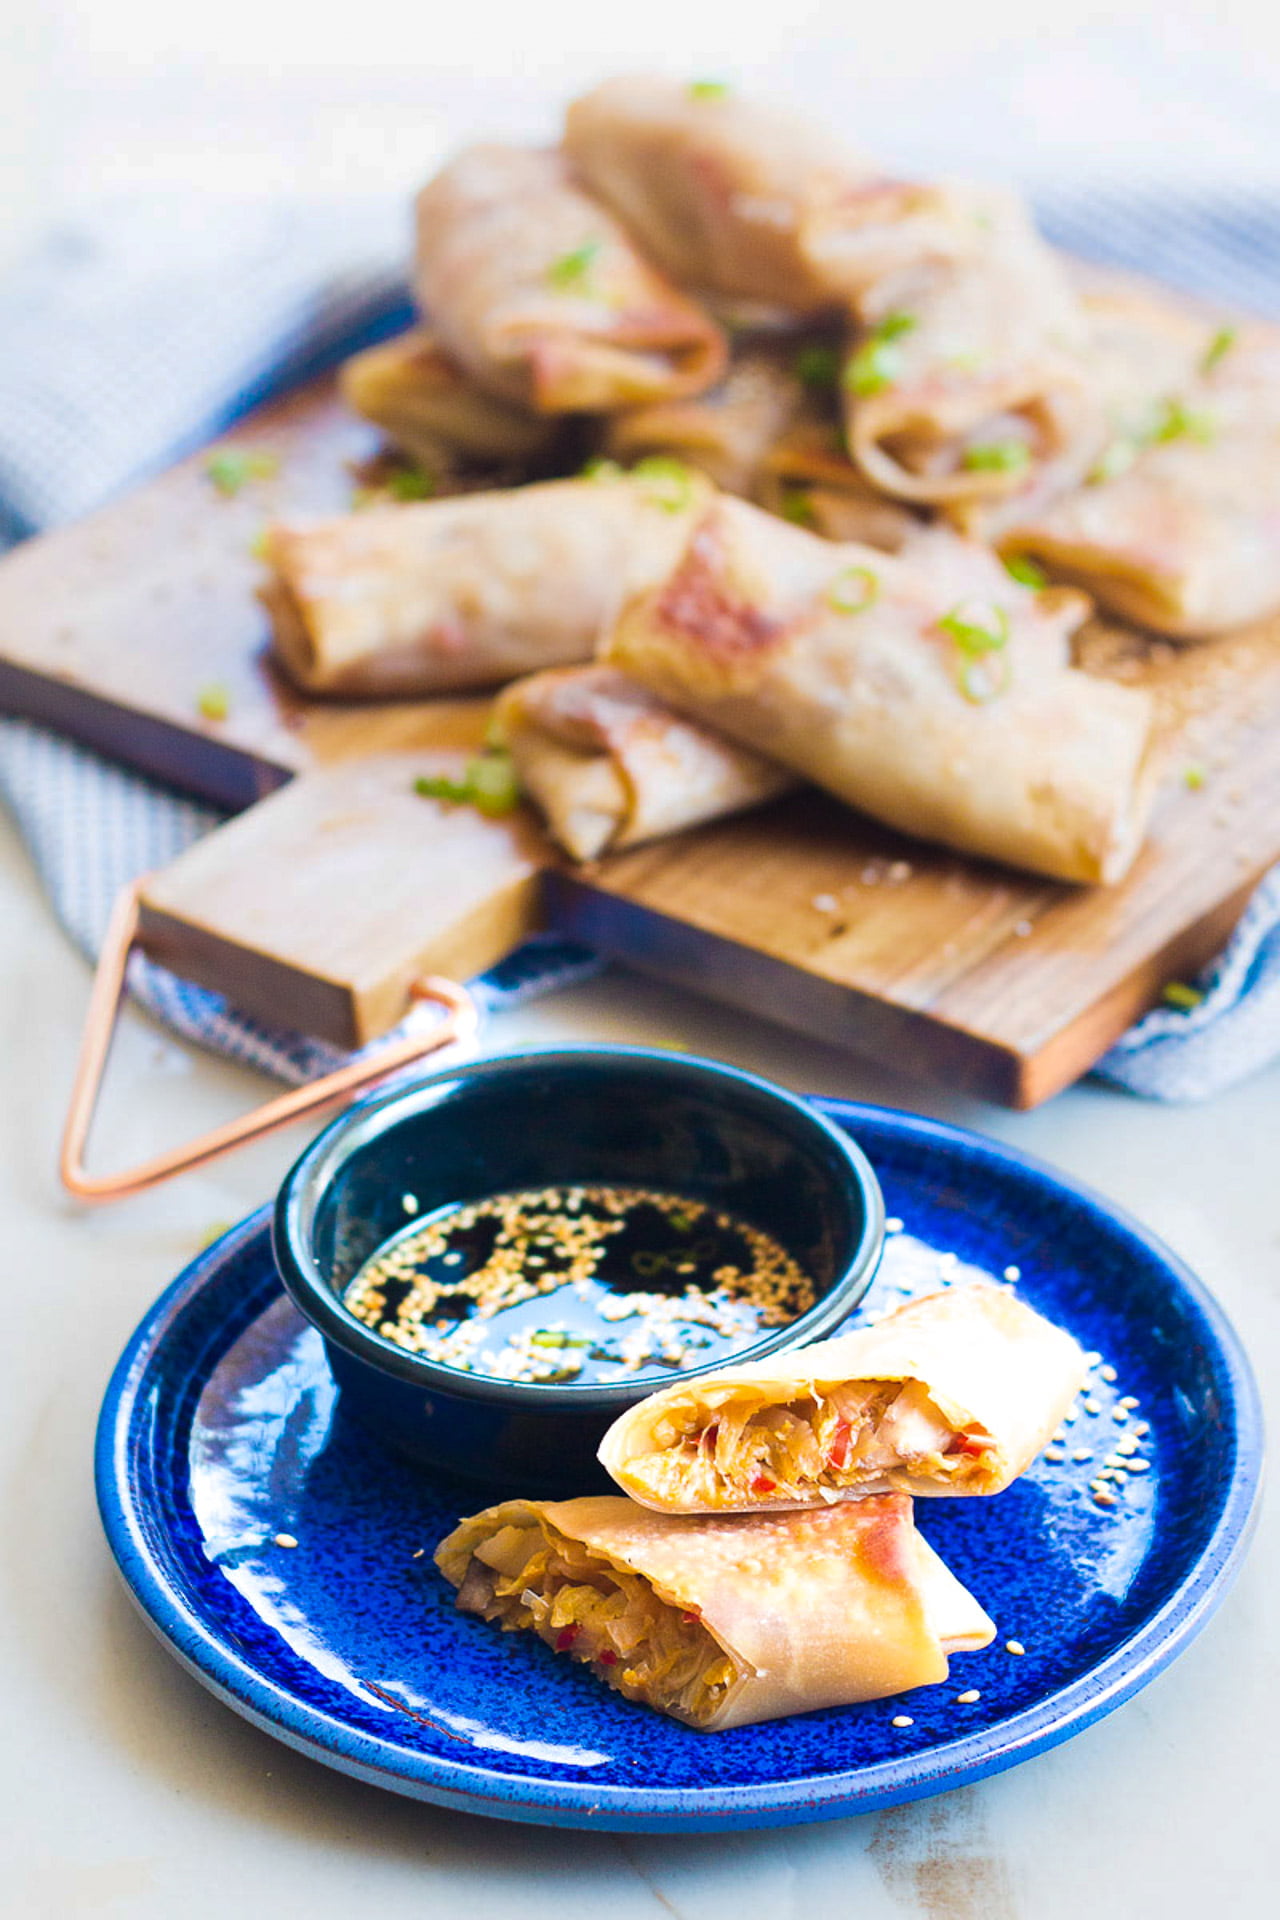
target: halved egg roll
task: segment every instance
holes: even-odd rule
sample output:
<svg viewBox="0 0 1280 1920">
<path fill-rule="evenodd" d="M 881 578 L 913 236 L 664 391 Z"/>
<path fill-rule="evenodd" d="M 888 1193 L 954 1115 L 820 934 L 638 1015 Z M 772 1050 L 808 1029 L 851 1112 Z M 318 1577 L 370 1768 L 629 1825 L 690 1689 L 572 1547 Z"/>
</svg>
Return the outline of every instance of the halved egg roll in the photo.
<svg viewBox="0 0 1280 1920">
<path fill-rule="evenodd" d="M 723 496 L 704 514 L 671 576 L 627 603 L 602 648 L 602 656 L 696 719 L 749 745 L 901 831 L 1074 882 L 1114 881 L 1128 869 L 1143 836 L 1156 774 L 1150 694 L 1072 668 L 1069 641 L 1088 604 L 1070 591 L 1037 592 L 1014 581 L 989 551 L 942 528 L 921 532 L 897 555 L 829 541 Z"/>
<path fill-rule="evenodd" d="M 1280 333 L 1257 325 L 1217 329 L 1198 324 L 1195 363 L 1180 383 L 1155 396 L 1136 385 L 1128 407 L 1116 414 L 1113 435 L 1082 487 L 1009 523 L 999 538 L 1003 552 L 1041 562 L 1054 576 L 1083 584 L 1102 604 L 1164 635 L 1184 641 L 1207 637 L 1264 617 L 1280 607 Z M 1151 362 L 1174 374 L 1179 342 L 1153 326 L 1145 331 L 1152 343 Z"/>
<path fill-rule="evenodd" d="M 893 1491 L 935 1496 L 991 1495 L 1020 1476 L 1056 1429 L 1085 1378 L 1086 1358 L 1072 1338 L 999 1286 L 977 1282 L 926 1296 L 860 1331 L 667 1388 L 627 1410 L 607 1432 L 598 1456 L 618 1485 L 643 1505 L 669 1513 L 719 1513 L 818 1506 Z"/>
<path fill-rule="evenodd" d="M 495 705 L 491 734 L 510 751 L 521 785 L 541 810 L 554 837 L 575 860 L 584 861 L 753 806 L 795 784 L 792 775 L 756 754 L 678 714 L 637 683 L 608 666 L 588 665 L 548 670 L 507 686 Z"/>
<path fill-rule="evenodd" d="M 716 382 L 728 354 L 724 336 L 706 312 L 641 258 L 624 229 L 577 185 L 558 152 L 494 146 L 465 150 L 432 179 L 418 197 L 416 290 L 449 355 L 487 391 L 540 412 L 599 411 L 697 392 Z"/>
<path fill-rule="evenodd" d="M 670 473 L 560 481 L 417 504 L 396 505 L 309 523 L 276 524 L 265 535 L 265 559 L 273 574 L 263 596 L 273 621 L 275 651 L 291 678 L 307 691 L 326 694 L 407 695 L 492 686 L 546 666 L 588 659 L 626 594 L 669 573 L 713 490 L 701 476 L 674 468 Z"/>
<path fill-rule="evenodd" d="M 759 348 L 737 353 L 723 381 L 703 395 L 618 412 L 608 419 L 602 446 L 605 454 L 623 462 L 657 455 L 685 460 L 709 476 L 719 488 L 741 494 L 750 493 L 770 446 L 804 404 L 804 389 L 791 367 L 795 349 L 775 350 Z"/>
<path fill-rule="evenodd" d="M 947 1678 L 949 1653 L 980 1649 L 994 1638 L 994 1624 L 913 1527 L 910 1499 L 889 1495 L 805 1514 L 685 1519 L 649 1512 L 628 1500 L 605 1495 L 553 1503 L 511 1500 L 466 1520 L 438 1547 L 436 1564 L 458 1590 L 457 1605 L 511 1630 L 533 1630 L 549 1646 L 581 1662 L 622 1695 L 707 1732 L 883 1697 Z"/>
<path fill-rule="evenodd" d="M 1095 440 L 1098 409 L 1082 359 L 1087 332 L 1081 302 L 1060 260 L 1040 238 L 1015 195 L 985 193 L 968 197 L 971 244 L 961 255 L 922 273 L 894 271 L 868 289 L 858 307 L 861 323 L 843 374 L 849 453 L 871 482 L 890 495 L 915 502 L 936 504 L 1000 498 L 1030 486 L 1044 468 L 1086 458 Z"/>
<path fill-rule="evenodd" d="M 338 381 L 344 398 L 353 409 L 384 430 L 392 442 L 431 474 L 452 472 L 460 467 L 525 467 L 548 456 L 561 429 L 558 421 L 494 397 L 472 382 L 450 358 L 430 330 L 419 328 L 360 352 L 343 364 Z"/>
<path fill-rule="evenodd" d="M 841 295 L 808 257 L 805 241 L 809 220 L 834 198 L 887 187 L 876 166 L 821 129 L 810 116 L 765 105 L 722 87 L 633 74 L 608 80 L 570 105 L 565 121 L 564 148 L 585 185 L 624 221 L 651 259 L 685 286 L 794 313 L 811 313 L 839 303 Z"/>
</svg>

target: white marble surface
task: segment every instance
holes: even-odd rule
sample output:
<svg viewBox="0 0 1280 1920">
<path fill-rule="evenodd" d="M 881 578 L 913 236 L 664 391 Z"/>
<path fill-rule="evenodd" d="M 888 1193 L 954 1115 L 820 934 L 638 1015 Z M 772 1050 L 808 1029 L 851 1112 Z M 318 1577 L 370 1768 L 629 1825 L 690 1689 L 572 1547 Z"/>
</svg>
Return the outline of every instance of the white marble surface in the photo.
<svg viewBox="0 0 1280 1920">
<path fill-rule="evenodd" d="M 0 1210 L 10 1313 L 0 1408 L 4 1500 L 0 1654 L 4 1667 L 2 1914 L 18 1920 L 258 1920 L 520 1915 L 522 1920 L 780 1920 L 857 1914 L 860 1920 L 1186 1920 L 1211 1912 L 1246 1920 L 1275 1911 L 1274 1733 L 1280 1706 L 1274 1609 L 1280 1542 L 1266 1517 L 1238 1585 L 1201 1639 L 1139 1698 L 1066 1746 L 986 1783 L 918 1805 L 807 1828 L 674 1840 L 524 1829 L 446 1813 L 354 1783 L 285 1749 L 236 1718 L 181 1671 L 136 1616 L 115 1575 L 93 1508 L 90 1447 L 98 1404 L 113 1360 L 143 1311 L 216 1223 L 239 1217 L 266 1198 L 300 1142 L 285 1136 L 114 1210 L 83 1213 L 59 1194 L 52 1167 L 88 980 L 53 924 L 20 848 L 0 819 Z M 880 1100 L 975 1125 L 1045 1157 L 1130 1207 L 1203 1273 L 1242 1332 L 1273 1407 L 1280 1362 L 1280 1067 L 1202 1108 L 1162 1109 L 1087 1085 L 1026 1116 L 947 1097 L 621 972 L 493 1023 L 488 1046 L 571 1038 L 661 1040 L 741 1063 L 798 1088 Z M 117 1045 L 96 1153 L 113 1164 L 141 1156 L 262 1096 L 251 1076 L 186 1052 L 131 1015 Z"/>
</svg>

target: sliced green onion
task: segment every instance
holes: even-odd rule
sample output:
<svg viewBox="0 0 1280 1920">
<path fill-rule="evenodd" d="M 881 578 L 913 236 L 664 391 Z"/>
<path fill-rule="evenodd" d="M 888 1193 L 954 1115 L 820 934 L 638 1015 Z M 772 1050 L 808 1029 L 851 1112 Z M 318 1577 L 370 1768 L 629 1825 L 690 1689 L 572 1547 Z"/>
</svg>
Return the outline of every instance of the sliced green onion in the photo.
<svg viewBox="0 0 1280 1920">
<path fill-rule="evenodd" d="M 267 560 L 270 551 L 269 532 L 265 527 L 260 529 L 249 544 L 248 551 L 253 558 L 260 560 Z"/>
<path fill-rule="evenodd" d="M 918 324 L 917 317 L 909 312 L 897 311 L 886 316 L 873 327 L 872 338 L 881 341 L 892 341 L 914 330 Z"/>
<path fill-rule="evenodd" d="M 388 480 L 388 490 L 394 499 L 404 502 L 424 501 L 435 496 L 438 485 L 435 475 L 422 467 L 402 468 L 393 473 Z"/>
<path fill-rule="evenodd" d="M 974 704 L 984 704 L 1001 696 L 1008 688 L 1012 675 L 1010 662 L 1005 655 L 993 660 L 966 657 L 958 663 L 956 676 L 959 689 L 967 700 Z"/>
<path fill-rule="evenodd" d="M 691 98 L 702 100 L 722 99 L 731 91 L 727 82 L 709 79 L 693 80 L 688 84 L 688 92 Z"/>
<path fill-rule="evenodd" d="M 998 605 L 980 606 L 977 611 L 990 614 L 991 624 L 971 616 L 967 611 L 973 603 L 963 602 L 938 621 L 939 628 L 950 636 L 962 653 L 972 657 L 980 657 L 1005 648 L 1010 635 L 1010 623 L 1007 611 Z"/>
<path fill-rule="evenodd" d="M 1184 769 L 1183 778 L 1184 785 L 1191 791 L 1199 791 L 1204 787 L 1206 779 L 1205 769 L 1201 765 L 1192 763 Z"/>
<path fill-rule="evenodd" d="M 529 1343 L 533 1345 L 558 1349 L 575 1348 L 590 1348 L 593 1343 L 593 1336 L 577 1336 L 560 1329 L 538 1329 L 529 1334 Z"/>
<path fill-rule="evenodd" d="M 1018 583 L 1036 591 L 1042 591 L 1048 584 L 1047 577 L 1041 568 L 1027 556 L 1013 555 L 1004 559 L 1003 563 L 1008 574 Z"/>
<path fill-rule="evenodd" d="M 470 804 L 487 817 L 500 817 L 514 810 L 521 798 L 518 779 L 511 756 L 503 750 L 489 750 L 468 760 L 461 779 L 444 776 L 420 776 L 414 783 L 414 789 L 419 795 L 458 804 Z"/>
<path fill-rule="evenodd" d="M 820 391 L 833 390 L 838 386 L 840 373 L 840 355 L 836 347 L 814 344 L 801 349 L 796 355 L 793 365 L 796 376 L 807 388 Z"/>
<path fill-rule="evenodd" d="M 546 277 L 551 286 L 561 290 L 577 288 L 587 279 L 601 250 L 602 243 L 598 240 L 591 240 L 561 256 L 548 267 Z"/>
<path fill-rule="evenodd" d="M 273 477 L 279 472 L 280 458 L 271 452 L 227 449 L 210 456 L 205 465 L 205 474 L 217 491 L 225 497 L 234 497 L 249 482 Z"/>
<path fill-rule="evenodd" d="M 640 460 L 631 470 L 632 477 L 640 481 L 646 498 L 653 504 L 671 513 L 683 511 L 692 502 L 694 481 L 692 472 L 683 462 L 668 456 L 653 455 Z"/>
<path fill-rule="evenodd" d="M 1186 437 L 1208 445 L 1215 438 L 1217 426 L 1214 416 L 1206 411 L 1190 408 L 1181 398 L 1173 397 L 1162 402 L 1150 432 L 1150 439 L 1155 445 Z"/>
<path fill-rule="evenodd" d="M 1167 983 L 1162 990 L 1162 999 L 1169 1006 L 1183 1010 L 1190 1010 L 1201 1004 L 1205 997 L 1203 991 L 1187 983 L 1175 980 Z"/>
<path fill-rule="evenodd" d="M 804 489 L 792 488 L 784 492 L 780 500 L 779 511 L 782 518 L 796 525 L 809 528 L 816 527 L 817 518 L 810 496 Z"/>
<path fill-rule="evenodd" d="M 231 710 L 231 698 L 229 690 L 224 683 L 209 683 L 201 689 L 197 696 L 196 703 L 197 710 L 201 717 L 212 722 L 223 722 L 228 718 Z"/>
<path fill-rule="evenodd" d="M 588 460 L 581 469 L 581 477 L 598 481 L 613 480 L 623 477 L 624 469 L 617 461 L 601 456 L 595 456 Z"/>
<path fill-rule="evenodd" d="M 1238 330 L 1233 326 L 1228 326 L 1218 330 L 1213 337 L 1201 361 L 1201 372 L 1207 374 L 1215 369 L 1235 344 L 1238 337 Z"/>
<path fill-rule="evenodd" d="M 1110 443 L 1086 476 L 1086 484 L 1101 485 L 1119 477 L 1133 465 L 1141 449 L 1141 442 L 1131 436 L 1125 435 L 1117 438 Z"/>
<path fill-rule="evenodd" d="M 894 343 L 918 325 L 915 315 L 905 312 L 894 312 L 884 317 L 872 330 L 869 336 L 850 358 L 844 370 L 841 384 L 857 397 L 868 397 L 893 385 L 901 374 L 901 354 Z"/>
<path fill-rule="evenodd" d="M 1000 441 L 972 445 L 964 452 L 962 464 L 967 471 L 1019 473 L 1028 466 L 1030 461 L 1030 449 L 1022 439 L 1009 438 Z"/>
<path fill-rule="evenodd" d="M 842 614 L 855 615 L 866 611 L 879 600 L 881 583 L 878 576 L 868 567 L 850 566 L 837 575 L 828 590 L 827 601 L 834 610 Z"/>
</svg>

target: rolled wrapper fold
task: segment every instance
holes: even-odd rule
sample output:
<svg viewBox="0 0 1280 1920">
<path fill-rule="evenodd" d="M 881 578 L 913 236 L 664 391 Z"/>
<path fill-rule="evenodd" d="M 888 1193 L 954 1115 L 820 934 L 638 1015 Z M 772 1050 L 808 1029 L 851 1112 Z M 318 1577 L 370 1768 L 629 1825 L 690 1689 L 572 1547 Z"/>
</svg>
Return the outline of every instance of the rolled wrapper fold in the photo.
<svg viewBox="0 0 1280 1920">
<path fill-rule="evenodd" d="M 430 330 L 418 329 L 367 349 L 345 362 L 340 373 L 340 389 L 349 406 L 385 431 L 391 441 L 430 473 L 449 472 L 461 467 L 523 467 L 549 455 L 561 427 L 556 419 L 530 412 L 483 391 L 451 360 Z"/>
<path fill-rule="evenodd" d="M 1128 386 L 1116 381 L 1115 430 L 1082 487 L 1006 522 L 999 536 L 1002 551 L 1042 563 L 1054 576 L 1081 584 L 1109 609 L 1171 638 L 1195 641 L 1258 620 L 1280 608 L 1280 331 L 1255 325 L 1224 329 L 1172 317 L 1148 304 L 1147 318 L 1133 315 Z M 1125 361 L 1117 338 L 1113 365 L 1122 375 Z M 1152 389 L 1157 371 L 1164 387 Z"/>
<path fill-rule="evenodd" d="M 624 229 L 575 183 L 560 153 L 486 145 L 464 151 L 431 180 L 419 196 L 416 289 L 446 350 L 485 390 L 503 399 L 547 413 L 607 410 L 700 391 L 720 378 L 728 354 L 723 334 L 706 312 L 641 258 Z"/>
<path fill-rule="evenodd" d="M 669 1513 L 715 1513 L 796 1508 L 851 1501 L 890 1490 L 924 1496 L 964 1496 L 997 1494 L 1022 1473 L 1055 1431 L 1085 1378 L 1086 1360 L 1076 1342 L 1001 1287 L 978 1282 L 937 1293 L 898 1309 L 873 1327 L 667 1388 L 624 1412 L 605 1435 L 599 1458 L 621 1488 L 644 1505 Z"/>
<path fill-rule="evenodd" d="M 934 505 L 999 498 L 1033 487 L 1044 469 L 1061 470 L 1065 486 L 1083 471 L 1097 440 L 1101 415 L 1084 360 L 1087 331 L 1081 301 L 1062 263 L 1041 239 L 1015 196 L 986 193 L 966 198 L 971 245 L 952 260 L 922 270 L 894 271 L 868 289 L 858 308 L 863 327 L 855 334 L 843 377 L 850 455 L 874 485 L 897 498 Z"/>
<path fill-rule="evenodd" d="M 584 861 L 753 806 L 795 784 L 793 776 L 758 755 L 681 716 L 626 676 L 607 666 L 589 665 L 549 670 L 508 686 L 495 704 L 492 735 L 510 750 L 521 785 L 543 814 L 554 837 L 574 859 Z"/>
<path fill-rule="evenodd" d="M 913 1527 L 910 1499 L 888 1496 L 806 1514 L 682 1519 L 649 1511 L 610 1495 L 557 1502 L 509 1501 L 466 1520 L 438 1547 L 436 1564 L 458 1591 L 458 1606 L 510 1629 L 532 1629 L 549 1646 L 585 1664 L 623 1695 L 707 1732 L 881 1697 L 947 1678 L 949 1653 L 979 1649 L 994 1637 L 994 1624 Z"/>
<path fill-rule="evenodd" d="M 656 455 L 685 459 L 727 492 L 750 494 L 769 449 L 803 405 L 803 388 L 788 365 L 795 348 L 785 352 L 756 349 L 737 354 L 724 379 L 715 388 L 699 396 L 619 412 L 609 417 L 603 440 L 603 453 L 623 462 Z"/>
<path fill-rule="evenodd" d="M 263 595 L 273 622 L 275 650 L 291 678 L 307 691 L 326 694 L 407 695 L 492 686 L 550 665 L 586 660 L 627 593 L 665 576 L 674 564 L 713 489 L 699 475 L 677 472 L 652 478 L 573 479 L 422 503 L 375 508 L 339 518 L 269 527 L 264 552 L 272 577 Z"/>
<path fill-rule="evenodd" d="M 809 116 L 756 103 L 731 90 L 691 86 L 657 76 L 622 76 L 605 82 L 570 105 L 565 122 L 564 147 L 581 179 L 626 225 L 654 261 L 680 283 L 720 296 L 804 314 L 840 304 L 842 291 L 809 256 L 806 241 L 810 222 L 836 198 L 852 204 L 868 187 L 881 196 L 888 184 L 874 165 L 819 128 Z"/>
<path fill-rule="evenodd" d="M 736 500 L 720 498 L 702 518 L 671 577 L 626 604 L 601 654 L 681 710 L 778 761 L 888 824 L 920 837 L 1071 881 L 1113 881 L 1125 873 L 1142 839 L 1158 766 L 1151 745 L 1153 704 L 1147 692 L 1094 677 L 1070 666 L 1069 637 L 1088 604 L 1068 591 L 1036 592 L 1013 581 L 990 552 L 941 529 L 920 533 L 897 555 L 828 542 Z"/>
<path fill-rule="evenodd" d="M 752 497 L 761 505 L 797 525 L 807 527 L 827 539 L 898 551 L 924 524 L 918 511 L 878 491 L 849 459 L 838 424 L 811 406 L 773 442 L 765 455 Z"/>
</svg>

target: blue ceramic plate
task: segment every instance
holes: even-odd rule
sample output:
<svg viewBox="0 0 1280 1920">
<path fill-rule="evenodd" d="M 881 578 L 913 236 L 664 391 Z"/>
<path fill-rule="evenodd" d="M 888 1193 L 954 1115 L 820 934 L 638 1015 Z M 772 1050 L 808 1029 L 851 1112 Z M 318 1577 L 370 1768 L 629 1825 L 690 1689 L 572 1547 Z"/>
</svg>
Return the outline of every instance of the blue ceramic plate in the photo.
<svg viewBox="0 0 1280 1920">
<path fill-rule="evenodd" d="M 868 1152 L 883 1185 L 891 1229 L 884 1263 L 857 1319 L 979 1273 L 1007 1281 L 1097 1356 L 1086 1395 L 1051 1455 L 995 1500 L 917 1502 L 920 1528 L 999 1624 L 992 1648 L 953 1659 L 951 1681 L 894 1699 L 706 1736 L 628 1704 L 529 1635 L 507 1635 L 457 1610 L 430 1557 L 441 1536 L 483 1501 L 473 1492 L 400 1464 L 342 1414 L 318 1339 L 282 1295 L 271 1261 L 266 1208 L 205 1252 L 145 1319 L 107 1390 L 98 1437 L 98 1492 L 107 1534 L 127 1584 L 171 1650 L 229 1705 L 289 1744 L 353 1775 L 445 1806 L 542 1824 L 672 1832 L 763 1826 L 836 1817 L 940 1791 L 1013 1765 L 1085 1727 L 1138 1691 L 1190 1641 L 1223 1596 L 1246 1548 L 1262 1459 L 1256 1386 L 1232 1331 L 1201 1285 L 1161 1244 L 1094 1196 L 1012 1151 L 929 1120 L 841 1103 L 820 1103 Z"/>
</svg>

